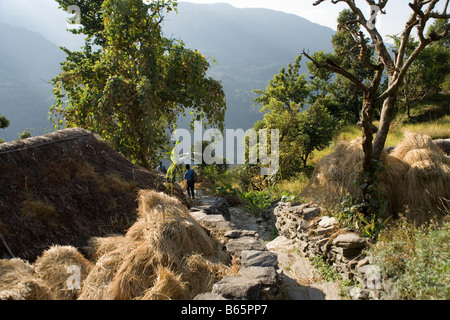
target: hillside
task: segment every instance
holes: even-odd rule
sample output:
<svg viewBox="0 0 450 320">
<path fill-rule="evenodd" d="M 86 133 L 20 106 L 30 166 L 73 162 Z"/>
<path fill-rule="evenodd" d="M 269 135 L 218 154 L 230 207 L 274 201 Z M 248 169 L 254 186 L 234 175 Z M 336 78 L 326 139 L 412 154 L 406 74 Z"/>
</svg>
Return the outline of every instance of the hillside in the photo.
<svg viewBox="0 0 450 320">
<path fill-rule="evenodd" d="M 209 73 L 214 78 L 221 80 L 227 97 L 227 103 L 226 128 L 250 128 L 254 123 L 262 118 L 258 108 L 253 106 L 251 99 L 254 97 L 253 90 L 265 88 L 268 82 L 282 67 L 294 62 L 295 58 L 304 49 L 312 52 L 324 50 L 331 50 L 331 38 L 334 33 L 332 29 L 318 25 L 298 16 L 266 9 L 239 9 L 227 4 L 197 4 L 181 2 L 178 8 L 178 14 L 172 13 L 166 17 L 163 30 L 167 37 L 181 39 L 190 48 L 198 50 L 208 57 L 215 57 L 217 64 L 212 63 L 212 67 Z"/>
<path fill-rule="evenodd" d="M 50 130 L 51 126 L 47 118 L 52 96 L 52 88 L 49 82 L 59 71 L 59 63 L 64 60 L 64 53 L 55 45 L 38 33 L 21 28 L 0 23 L 0 77 L 0 114 L 4 114 L 12 122 L 8 128 L 0 131 L 0 136 L 9 141 L 17 139 L 17 134 L 27 129 L 34 135 L 38 135 Z"/>
<path fill-rule="evenodd" d="M 180 2 L 177 14 L 171 12 L 164 21 L 164 32 L 167 37 L 183 40 L 189 48 L 197 49 L 208 57 L 214 57 L 218 64 L 211 63 L 210 75 L 222 82 L 226 95 L 228 108 L 226 118 L 226 127 L 247 129 L 262 118 L 258 108 L 252 106 L 253 89 L 264 89 L 268 82 L 281 67 L 293 62 L 303 48 L 311 52 L 331 49 L 330 39 L 334 31 L 328 28 L 317 25 L 295 15 L 264 9 L 240 9 L 224 4 L 195 4 Z M 0 131 L 0 137 L 10 141 L 17 139 L 17 134 L 27 129 L 35 136 L 49 131 L 51 126 L 47 119 L 52 100 L 50 80 L 60 72 L 59 64 L 66 57 L 57 45 L 46 39 L 53 38 L 52 34 L 41 34 L 21 28 L 0 23 L 0 110 L 0 114 L 5 114 L 11 122 L 10 127 Z M 188 126 L 184 119 L 182 127 Z M 63 23 L 60 28 L 65 30 Z"/>
</svg>

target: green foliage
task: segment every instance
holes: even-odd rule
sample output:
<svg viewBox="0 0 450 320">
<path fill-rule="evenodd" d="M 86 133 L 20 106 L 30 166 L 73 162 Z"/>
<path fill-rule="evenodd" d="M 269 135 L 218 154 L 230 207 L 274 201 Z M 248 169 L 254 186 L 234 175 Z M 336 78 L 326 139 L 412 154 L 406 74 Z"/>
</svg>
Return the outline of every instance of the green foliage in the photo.
<svg viewBox="0 0 450 320">
<path fill-rule="evenodd" d="M 268 208 L 271 204 L 271 199 L 269 195 L 264 191 L 255 191 L 243 192 L 236 188 L 234 188 L 229 184 L 224 184 L 216 188 L 216 193 L 220 195 L 234 195 L 240 197 L 246 205 L 247 210 L 252 214 L 258 215 L 262 211 Z"/>
<path fill-rule="evenodd" d="M 167 131 L 175 122 L 178 116 L 188 108 L 192 110 L 193 118 L 197 120 L 204 119 L 206 124 L 223 126 L 225 107 L 225 97 L 220 83 L 206 76 L 210 63 L 197 51 L 186 49 L 182 42 L 167 39 L 162 35 L 161 24 L 164 13 L 176 9 L 176 1 L 156 1 L 148 2 L 140 0 L 121 1 L 117 0 L 99 0 L 81 1 L 57 0 L 63 9 L 72 4 L 79 5 L 82 12 L 81 28 L 72 32 L 86 34 L 85 46 L 82 52 L 72 52 L 63 48 L 67 55 L 66 61 L 62 65 L 62 73 L 53 79 L 54 92 L 56 103 L 51 110 L 54 126 L 82 127 L 98 133 L 105 139 L 111 141 L 116 149 L 132 160 L 146 167 L 150 167 L 158 161 L 160 151 L 168 148 L 169 138 Z"/>
<path fill-rule="evenodd" d="M 225 158 L 218 159 L 217 163 L 211 164 L 207 164 L 204 160 L 201 164 L 197 165 L 195 169 L 199 175 L 203 176 L 207 178 L 215 179 L 219 179 L 228 171 L 229 166 L 226 162 Z M 205 149 L 209 147 L 212 142 L 210 141 L 202 141 L 202 147 L 201 145 L 202 155 L 206 154 L 205 153 Z M 215 150 L 212 150 L 211 155 L 212 159 L 216 157 Z M 194 154 L 194 150 L 192 150 L 192 154 Z M 195 159 L 190 159 L 193 160 Z"/>
<path fill-rule="evenodd" d="M 365 67 L 359 59 L 360 49 L 351 33 L 359 33 L 361 29 L 359 24 L 348 24 L 348 22 L 357 20 L 356 15 L 350 9 L 346 9 L 340 12 L 338 19 L 338 32 L 332 37 L 332 43 L 334 50 L 334 54 L 332 60 L 339 66 L 355 76 L 362 81 L 371 79 L 373 75 L 373 71 Z M 343 76 L 338 74 L 335 78 L 333 85 L 333 90 L 330 91 L 330 99 L 335 102 L 333 114 L 338 114 L 339 119 L 347 123 L 355 123 L 359 120 L 362 107 L 363 100 L 361 92 L 353 83 Z M 373 47 L 369 47 L 366 53 L 366 58 L 371 61 L 375 60 Z"/>
<path fill-rule="evenodd" d="M 411 112 L 413 107 L 426 98 L 440 93 L 445 88 L 445 84 L 450 74 L 450 37 L 448 36 L 441 41 L 433 43 L 424 49 L 418 57 L 413 62 L 406 75 L 402 86 L 399 93 L 399 99 L 398 103 L 402 110 L 406 110 L 407 116 L 409 120 L 415 119 Z M 436 20 L 434 24 L 430 26 L 427 32 L 429 36 L 431 33 L 441 33 L 448 23 L 448 20 Z M 404 57 L 406 59 L 412 54 L 414 50 L 420 43 L 411 37 Z M 395 35 L 390 37 L 394 40 L 395 47 L 394 52 L 397 51 L 400 45 L 400 37 Z"/>
<path fill-rule="evenodd" d="M 7 117 L 3 115 L 1 116 L 0 117 L 0 129 L 2 129 L 6 128 L 10 125 L 10 121 L 6 118 Z"/>
<path fill-rule="evenodd" d="M 298 124 L 299 133 L 297 142 L 300 146 L 302 151 L 300 155 L 304 166 L 306 166 L 309 156 L 316 150 L 321 151 L 329 145 L 337 131 L 337 122 L 335 118 L 331 116 L 326 107 L 318 100 L 305 112 L 302 115 Z"/>
<path fill-rule="evenodd" d="M 6 118 L 7 117 L 3 115 L 1 116 L 0 117 L 0 129 L 2 129 L 6 128 L 10 125 L 10 121 Z M 0 143 L 6 142 L 5 141 L 5 140 L 1 138 L 0 139 Z"/>
<path fill-rule="evenodd" d="M 309 257 L 309 260 L 311 263 L 316 269 L 322 278 L 327 282 L 332 282 L 340 280 L 342 280 L 342 278 L 335 268 L 324 261 L 323 257 L 319 256 L 315 256 L 317 257 Z"/>
<path fill-rule="evenodd" d="M 343 226 L 356 228 L 362 234 L 375 240 L 377 239 L 381 231 L 385 228 L 391 217 L 386 217 L 386 213 L 388 202 L 379 190 L 378 185 L 379 181 L 378 176 L 384 169 L 380 162 L 374 161 L 373 165 L 374 169 L 374 173 L 365 172 L 355 175 L 361 179 L 361 181 L 354 181 L 355 184 L 360 184 L 361 188 L 366 190 L 364 198 L 360 197 L 355 197 L 349 194 L 341 201 L 340 206 L 335 215 L 338 220 Z"/>
<path fill-rule="evenodd" d="M 19 140 L 26 139 L 32 136 L 32 135 L 28 130 L 27 128 L 26 130 L 21 133 L 18 134 L 18 136 Z"/>
<path fill-rule="evenodd" d="M 371 203 L 373 206 L 371 209 L 370 214 L 366 215 L 363 214 L 366 204 L 359 199 L 354 199 L 351 195 L 347 195 L 340 204 L 340 207 L 334 215 L 343 227 L 349 227 L 357 229 L 362 234 L 375 240 L 377 239 L 380 233 L 386 226 L 390 219 L 390 217 L 387 218 L 383 217 L 387 206 L 387 201 L 383 199 L 372 199 Z"/>
<path fill-rule="evenodd" d="M 445 223 L 440 226 L 429 226 L 418 228 L 402 219 L 383 231 L 376 245 L 371 251 L 374 256 L 376 264 L 380 266 L 384 276 L 393 280 L 395 289 L 402 299 L 415 300 L 433 300 L 437 299 L 444 300 L 450 300 L 450 244 L 449 222 Z"/>
<path fill-rule="evenodd" d="M 256 131 L 263 128 L 270 129 L 278 129 L 280 133 L 279 142 L 280 173 L 283 178 L 288 178 L 301 171 L 306 164 L 309 157 L 314 150 L 320 150 L 328 146 L 334 135 L 337 124 L 336 120 L 331 116 L 321 98 L 314 96 L 315 103 L 306 110 L 304 106 L 311 94 L 317 94 L 319 89 L 312 90 L 308 85 L 305 74 L 299 74 L 301 56 L 298 56 L 293 65 L 289 64 L 287 68 L 282 68 L 279 74 L 275 75 L 264 91 L 259 90 L 255 91 L 259 96 L 253 100 L 262 105 L 261 111 L 264 115 L 264 119 L 255 125 Z M 326 83 L 327 76 L 325 73 L 322 77 Z"/>
</svg>

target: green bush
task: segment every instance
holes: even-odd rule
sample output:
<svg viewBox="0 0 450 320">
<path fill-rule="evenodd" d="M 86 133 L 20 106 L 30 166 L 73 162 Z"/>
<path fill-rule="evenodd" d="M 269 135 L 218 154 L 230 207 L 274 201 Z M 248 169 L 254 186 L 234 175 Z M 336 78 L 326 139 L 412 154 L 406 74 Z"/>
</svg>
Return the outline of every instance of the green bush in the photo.
<svg viewBox="0 0 450 320">
<path fill-rule="evenodd" d="M 393 280 L 395 289 L 402 299 L 415 300 L 432 300 L 436 299 L 443 300 L 450 300 L 450 246 L 449 223 L 445 223 L 440 227 L 433 226 L 417 228 L 402 220 L 384 231 L 380 236 L 379 240 L 376 245 L 372 250 L 376 263 L 381 267 L 384 276 Z"/>
<path fill-rule="evenodd" d="M 225 184 L 216 188 L 216 193 L 220 195 L 233 195 L 237 196 L 245 203 L 246 207 L 251 214 L 257 214 L 270 206 L 271 202 L 271 197 L 263 191 L 250 191 L 245 193 L 240 191 L 239 189 L 234 188 L 229 184 Z"/>
</svg>

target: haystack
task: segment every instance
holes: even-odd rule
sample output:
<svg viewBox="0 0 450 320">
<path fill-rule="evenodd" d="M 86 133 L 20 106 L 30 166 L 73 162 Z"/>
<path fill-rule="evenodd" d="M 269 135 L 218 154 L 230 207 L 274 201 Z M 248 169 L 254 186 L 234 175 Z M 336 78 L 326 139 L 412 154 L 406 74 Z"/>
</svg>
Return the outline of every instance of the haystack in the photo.
<svg viewBox="0 0 450 320">
<path fill-rule="evenodd" d="M 182 276 L 175 274 L 170 268 L 159 266 L 157 272 L 157 278 L 152 287 L 146 290 L 141 300 L 186 300 L 189 298 L 189 294 L 186 283 L 182 281 Z"/>
<path fill-rule="evenodd" d="M 98 140 L 91 132 L 77 128 L 58 131 L 46 135 L 8 143 L 0 144 L 0 230 L 14 255 L 32 262 L 46 249 L 53 244 L 83 247 L 91 237 L 102 237 L 115 233 L 123 235 L 136 219 L 138 189 L 150 189 L 168 193 L 178 198 L 184 205 L 189 206 L 189 202 L 180 187 L 175 186 L 170 190 L 165 186 L 162 178 L 155 172 L 138 167 L 115 151 L 107 144 Z M 7 254 L 11 256 L 2 240 L 0 246 L 0 257 Z"/>
<path fill-rule="evenodd" d="M 104 255 L 98 258 L 95 266 L 85 282 L 79 299 L 113 299 L 117 300 L 148 299 L 154 300 L 167 299 L 191 299 L 199 293 L 211 290 L 213 284 L 226 274 L 229 257 L 222 252 L 222 245 L 213 237 L 194 219 L 180 201 L 165 194 L 147 190 L 142 190 L 139 194 L 138 220 L 128 231 L 124 237 L 110 237 L 106 240 L 92 239 L 91 244 L 96 247 L 92 250 L 98 253 L 104 251 Z"/>
<path fill-rule="evenodd" d="M 133 248 L 133 243 L 124 237 L 110 237 L 108 241 L 108 246 L 102 248 L 109 248 L 110 251 L 106 251 L 97 259 L 95 264 L 88 276 L 86 278 L 83 284 L 82 289 L 78 298 L 80 300 L 112 300 L 111 289 L 111 285 L 118 270 L 123 262 L 124 257 L 128 256 Z M 100 252 L 100 248 L 97 252 Z"/>
<path fill-rule="evenodd" d="M 0 260 L 0 300 L 53 300 L 55 297 L 49 286 L 41 279 L 36 276 L 32 265 L 21 259 L 16 258 L 9 260 Z"/>
<path fill-rule="evenodd" d="M 80 254 L 76 248 L 68 246 L 53 246 L 44 252 L 35 262 L 35 270 L 37 275 L 48 284 L 51 290 L 55 295 L 56 299 L 61 300 L 75 300 L 78 296 L 83 282 L 93 267 L 90 262 Z"/>
<path fill-rule="evenodd" d="M 430 137 L 407 133 L 401 143 L 389 155 L 386 150 L 381 157 L 384 168 L 378 179 L 381 193 L 389 201 L 388 214 L 395 215 L 408 209 L 416 214 L 410 218 L 418 219 L 424 213 L 428 214 L 429 211 L 436 212 L 442 199 L 450 199 L 450 158 L 445 155 L 440 148 L 436 146 Z M 303 195 L 330 204 L 339 204 L 346 195 L 360 196 L 361 192 L 357 180 L 363 158 L 362 144 L 360 140 L 350 142 L 342 142 L 337 145 L 332 153 L 321 160 L 316 167 L 308 186 L 304 190 Z"/>
<path fill-rule="evenodd" d="M 400 159 L 409 166 L 402 184 L 399 186 L 403 203 L 407 208 L 410 215 L 409 218 L 421 223 L 430 212 L 434 214 L 440 214 L 442 199 L 450 200 L 450 159 L 433 141 L 429 136 L 425 136 L 412 133 L 405 133 L 405 137 L 399 145 L 394 150 L 391 154 L 392 157 Z"/>
</svg>

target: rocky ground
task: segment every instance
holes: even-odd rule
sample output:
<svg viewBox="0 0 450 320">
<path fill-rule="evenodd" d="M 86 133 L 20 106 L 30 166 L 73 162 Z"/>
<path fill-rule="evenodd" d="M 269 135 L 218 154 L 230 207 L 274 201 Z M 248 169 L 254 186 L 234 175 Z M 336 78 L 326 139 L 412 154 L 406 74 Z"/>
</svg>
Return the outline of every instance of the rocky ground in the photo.
<svg viewBox="0 0 450 320">
<path fill-rule="evenodd" d="M 211 293 L 201 295 L 196 299 L 277 299 L 300 300 L 335 300 L 340 299 L 339 294 L 340 289 L 338 282 L 324 282 L 306 256 L 300 252 L 296 242 L 282 235 L 277 236 L 278 232 L 272 218 L 263 216 L 258 218 L 249 214 L 240 208 L 229 208 L 226 202 L 219 198 L 203 196 L 200 190 L 196 206 L 191 209 L 192 215 L 205 226 L 221 230 L 225 236 L 225 248 L 232 254 L 236 254 L 241 260 L 241 269 L 237 275 L 225 278 L 215 285 Z"/>
</svg>

